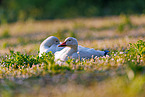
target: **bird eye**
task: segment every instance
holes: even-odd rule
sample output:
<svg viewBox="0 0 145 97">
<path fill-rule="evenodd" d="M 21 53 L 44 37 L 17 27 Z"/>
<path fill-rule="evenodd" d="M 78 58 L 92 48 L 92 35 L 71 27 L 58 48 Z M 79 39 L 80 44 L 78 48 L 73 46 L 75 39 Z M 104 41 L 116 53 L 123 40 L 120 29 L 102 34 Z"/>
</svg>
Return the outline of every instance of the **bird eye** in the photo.
<svg viewBox="0 0 145 97">
<path fill-rule="evenodd" d="M 70 41 L 72 40 L 67 40 Z"/>
<path fill-rule="evenodd" d="M 56 42 L 58 42 L 57 40 Z"/>
</svg>

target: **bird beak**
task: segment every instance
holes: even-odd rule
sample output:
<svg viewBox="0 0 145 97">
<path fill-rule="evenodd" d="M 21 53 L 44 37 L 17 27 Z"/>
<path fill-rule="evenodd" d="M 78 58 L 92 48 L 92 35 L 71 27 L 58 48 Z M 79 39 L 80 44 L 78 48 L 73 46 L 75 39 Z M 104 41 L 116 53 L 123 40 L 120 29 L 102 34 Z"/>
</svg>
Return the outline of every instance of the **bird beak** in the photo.
<svg viewBox="0 0 145 97">
<path fill-rule="evenodd" d="M 67 42 L 64 42 L 59 45 L 57 46 L 59 47 L 63 47 L 67 46 L 66 43 Z"/>
</svg>

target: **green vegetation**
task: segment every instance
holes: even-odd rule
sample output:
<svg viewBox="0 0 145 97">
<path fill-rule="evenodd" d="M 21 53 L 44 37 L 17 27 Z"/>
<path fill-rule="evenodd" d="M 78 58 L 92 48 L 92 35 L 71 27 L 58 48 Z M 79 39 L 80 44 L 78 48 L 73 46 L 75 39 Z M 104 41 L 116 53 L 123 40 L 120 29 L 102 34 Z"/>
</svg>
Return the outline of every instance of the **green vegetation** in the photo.
<svg viewBox="0 0 145 97">
<path fill-rule="evenodd" d="M 118 32 L 123 32 L 127 30 L 127 29 L 131 29 L 133 25 L 132 24 L 129 16 L 125 15 L 121 15 L 122 21 L 118 26 L 117 29 Z"/>
<path fill-rule="evenodd" d="M 6 48 L 10 46 L 7 42 L 4 42 L 3 44 L 3 48 Z"/>
<path fill-rule="evenodd" d="M 145 37 L 144 33 L 145 29 L 144 21 L 145 17 L 142 13 L 142 15 L 133 15 L 135 16 L 125 15 L 108 17 L 98 18 L 85 18 L 62 20 L 59 19 L 55 20 L 36 21 L 36 20 L 29 19 L 29 21 L 23 22 L 23 19 L 15 23 L 5 23 L 4 24 L 5 20 L 0 27 L 0 97 L 39 97 L 84 97 L 89 95 L 91 97 L 114 97 L 114 95 L 117 97 L 145 97 L 145 40 L 144 42 Z M 74 61 L 70 59 L 63 65 L 56 64 L 54 60 L 54 55 L 50 53 L 45 54 L 45 52 L 42 57 L 38 56 L 39 47 L 41 42 L 50 35 L 57 36 L 62 43 L 66 37 L 72 36 L 77 38 L 79 45 L 86 47 L 93 48 L 97 50 L 108 50 L 110 51 L 109 55 L 101 57 L 97 57 L 94 59 L 80 61 L 78 60 Z M 123 30 L 119 30 L 119 25 L 123 23 L 124 27 Z M 8 32 L 5 36 L 3 32 Z M 22 13 L 21 19 L 24 17 Z M 11 37 L 4 37 L 9 35 Z"/>
<path fill-rule="evenodd" d="M 63 68 L 67 70 L 75 71 L 79 70 L 84 71 L 104 70 L 103 71 L 108 69 L 112 66 L 110 65 L 117 67 L 121 65 L 122 66 L 127 65 L 124 67 L 131 65 L 133 65 L 139 67 L 144 67 L 143 62 L 144 64 L 144 60 L 145 46 L 144 47 L 145 42 L 141 40 L 137 42 L 139 43 L 133 44 L 129 44 L 132 46 L 128 48 L 126 53 L 122 52 L 124 51 L 111 52 L 109 56 L 108 55 L 105 57 L 99 57 L 94 59 L 81 61 L 78 60 L 74 61 L 70 59 L 63 65 L 59 66 L 60 65 L 55 64 L 54 59 L 54 55 L 50 52 L 46 54 L 46 53 L 41 56 L 43 57 L 39 57 L 37 54 L 36 56 L 32 55 L 23 54 L 19 52 L 10 51 L 10 54 L 4 55 L 6 56 L 1 56 L 1 68 L 5 68 L 5 67 L 9 69 L 10 67 L 11 69 L 9 70 L 16 70 L 20 69 L 23 71 L 25 71 L 25 69 L 34 67 L 37 66 L 42 68 L 40 69 L 43 69 L 51 73 L 60 71 L 61 72 L 59 69 L 63 69 Z M 132 69 L 137 69 L 136 67 Z M 3 74 L 5 74 L 4 71 Z M 104 67 L 105 65 L 105 69 Z M 7 72 L 6 70 L 5 72 Z M 133 47 L 134 46 L 136 47 Z M 141 70 L 140 71 L 141 73 Z"/>
<path fill-rule="evenodd" d="M 11 36 L 8 29 L 4 30 L 4 32 L 2 34 L 1 38 L 9 38 Z"/>
<path fill-rule="evenodd" d="M 0 20 L 2 20 L 1 23 L 6 21 L 10 22 L 17 21 L 25 21 L 25 20 L 33 18 L 34 19 L 48 19 L 63 18 L 67 18 L 86 17 L 102 16 L 111 15 L 118 15 L 123 13 L 126 14 L 141 14 L 145 12 L 145 5 L 144 7 L 145 1 L 143 0 L 134 0 L 133 2 L 130 0 L 123 0 L 125 1 L 119 0 L 113 0 L 109 1 L 105 0 L 82 0 L 84 1 L 78 0 L 69 1 L 67 0 L 42 0 L 44 1 L 38 0 L 31 0 L 33 1 L 25 0 L 21 1 L 17 0 L 1 0 L 0 5 Z"/>
<path fill-rule="evenodd" d="M 44 54 L 40 58 L 37 54 L 36 56 L 32 55 L 28 55 L 25 53 L 23 54 L 19 52 L 10 51 L 10 54 L 4 55 L 6 56 L 1 56 L 0 71 L 0 77 L 2 81 L 0 90 L 0 96 L 6 96 L 8 97 L 24 95 L 28 95 L 27 86 L 32 91 L 36 91 L 40 90 L 43 86 L 43 84 L 39 82 L 44 82 L 48 80 L 50 80 L 51 85 L 47 84 L 45 84 L 49 86 L 44 88 L 45 90 L 42 92 L 38 92 L 38 94 L 43 95 L 43 93 L 45 91 L 49 88 L 47 87 L 52 88 L 52 90 L 47 94 L 52 93 L 54 94 L 52 95 L 56 94 L 56 97 L 60 96 L 58 92 L 54 93 L 55 89 L 51 87 L 56 84 L 60 85 L 61 88 L 70 80 L 76 83 L 73 87 L 70 83 L 70 85 L 72 88 L 74 93 L 72 94 L 71 93 L 69 89 L 67 90 L 66 88 L 67 95 L 71 95 L 71 96 L 75 95 L 79 95 L 75 89 L 75 88 L 79 89 L 76 85 L 78 82 L 81 86 L 82 84 L 84 88 L 80 88 L 80 91 L 83 93 L 86 91 L 87 94 L 89 90 L 85 89 L 86 87 L 90 87 L 91 90 L 96 89 L 102 89 L 102 85 L 97 85 L 101 80 L 100 84 L 105 85 L 106 88 L 110 88 L 103 91 L 106 91 L 101 95 L 107 95 L 105 92 L 109 92 L 109 97 L 114 94 L 119 95 L 118 91 L 122 91 L 124 96 L 132 95 L 134 97 L 140 97 L 140 95 L 144 95 L 143 91 L 144 91 L 145 78 L 144 74 L 145 62 L 145 41 L 141 40 L 140 39 L 137 43 L 133 44 L 130 43 L 130 45 L 126 51 L 128 52 L 118 51 L 114 51 L 116 52 L 111 51 L 110 54 L 105 57 L 99 57 L 94 59 L 81 61 L 76 60 L 76 61 L 71 60 L 71 59 L 67 61 L 64 65 L 61 65 L 55 64 L 54 59 L 54 55 L 50 53 Z M 107 83 L 114 84 L 110 87 L 107 85 L 110 85 Z M 115 80 L 109 79 L 113 77 L 113 76 L 117 78 L 113 79 Z M 114 90 L 114 92 L 113 93 L 108 90 Z M 99 95 L 99 93 L 95 91 L 95 94 Z M 23 84 L 20 84 L 19 81 L 22 81 Z M 24 84 L 26 83 L 32 87 L 28 86 Z M 118 85 L 118 87 L 123 87 L 121 88 L 117 88 L 116 85 Z M 66 94 L 61 94 L 61 97 L 62 96 L 66 95 Z M 30 84 L 31 80 L 34 83 Z M 47 78 L 48 77 L 45 78 L 45 76 L 50 76 Z M 36 84 L 34 80 L 34 78 L 36 80 Z M 36 94 L 34 93 L 33 97 Z M 78 96 L 81 97 L 85 97 L 83 96 Z M 43 75 L 44 77 L 45 79 L 43 79 Z M 17 90 L 17 88 L 19 89 L 21 90 Z M 38 80 L 41 79 L 41 81 Z M 54 78 L 57 77 L 59 78 Z M 50 82 L 45 82 L 48 83 Z"/>
</svg>

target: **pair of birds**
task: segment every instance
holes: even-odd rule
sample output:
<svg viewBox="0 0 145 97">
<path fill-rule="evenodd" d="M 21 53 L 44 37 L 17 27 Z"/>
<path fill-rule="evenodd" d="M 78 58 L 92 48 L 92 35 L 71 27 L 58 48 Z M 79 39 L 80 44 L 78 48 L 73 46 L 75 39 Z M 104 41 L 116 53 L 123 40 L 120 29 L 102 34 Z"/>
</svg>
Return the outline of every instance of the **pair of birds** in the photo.
<svg viewBox="0 0 145 97">
<path fill-rule="evenodd" d="M 40 46 L 40 51 L 39 55 L 41 58 L 41 54 L 45 53 L 44 52 L 46 53 L 50 51 L 55 55 L 55 61 L 59 62 L 58 63 L 66 61 L 69 58 L 67 57 L 74 59 L 89 59 L 93 57 L 93 58 L 97 56 L 97 57 L 104 56 L 109 52 L 108 50 L 104 51 L 96 50 L 88 48 L 78 45 L 77 39 L 72 37 L 70 37 L 66 38 L 64 42 L 62 43 L 60 43 L 59 39 L 57 37 L 51 36 L 49 37 L 42 42 Z"/>
</svg>

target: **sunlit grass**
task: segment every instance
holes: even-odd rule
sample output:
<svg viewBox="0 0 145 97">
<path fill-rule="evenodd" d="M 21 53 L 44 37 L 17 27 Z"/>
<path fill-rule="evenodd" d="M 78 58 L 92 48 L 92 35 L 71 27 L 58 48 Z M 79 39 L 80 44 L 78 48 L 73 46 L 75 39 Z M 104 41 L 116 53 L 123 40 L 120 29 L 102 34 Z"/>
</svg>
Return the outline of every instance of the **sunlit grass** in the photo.
<svg viewBox="0 0 145 97">
<path fill-rule="evenodd" d="M 63 20 L 41 21 L 36 21 L 30 20 L 26 22 L 19 22 L 12 24 L 1 25 L 0 28 L 0 46 L 0 96 L 5 97 L 14 97 L 23 96 L 34 97 L 38 96 L 63 97 L 84 97 L 88 96 L 93 97 L 113 97 L 114 95 L 117 97 L 145 97 L 145 78 L 144 74 L 145 70 L 145 46 L 144 35 L 145 15 L 139 16 L 131 16 L 125 20 L 121 17 L 111 17 L 97 18 L 83 19 Z M 38 56 L 39 47 L 41 42 L 50 35 L 55 35 L 62 41 L 69 36 L 75 37 L 78 39 L 79 45 L 100 50 L 108 50 L 110 51 L 109 55 L 101 57 L 97 57 L 94 59 L 79 61 L 80 60 L 73 61 L 75 60 L 70 59 L 63 65 L 56 64 L 54 60 L 54 55 L 50 53 L 45 54 L 41 57 Z M 124 25 L 125 29 L 119 31 L 120 24 L 125 23 Z M 129 25 L 133 25 L 130 28 Z"/>
</svg>

